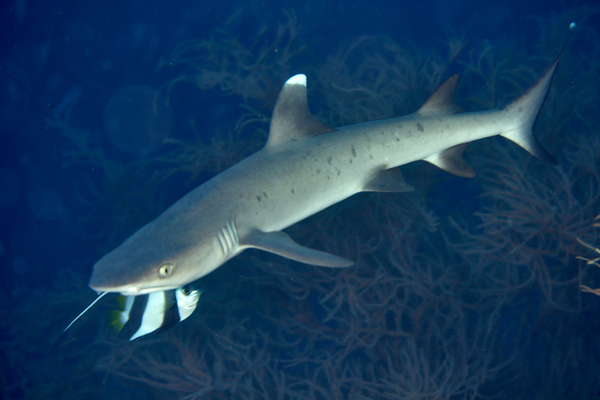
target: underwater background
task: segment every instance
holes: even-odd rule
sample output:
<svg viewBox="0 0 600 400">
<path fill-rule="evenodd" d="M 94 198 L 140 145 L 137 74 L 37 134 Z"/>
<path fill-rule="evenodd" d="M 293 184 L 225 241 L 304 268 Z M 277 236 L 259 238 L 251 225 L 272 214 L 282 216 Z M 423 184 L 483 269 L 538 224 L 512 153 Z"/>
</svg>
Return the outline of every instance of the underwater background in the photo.
<svg viewBox="0 0 600 400">
<path fill-rule="evenodd" d="M 0 396 L 4 399 L 587 399 L 600 398 L 600 290 L 600 270 L 597 266 L 600 204 L 600 7 L 593 2 L 573 1 L 277 1 L 9 1 L 0 10 L 0 263 Z M 202 280 L 203 291 L 195 314 L 169 331 L 130 342 L 118 336 L 106 319 L 116 305 L 115 296 L 106 297 L 63 334 L 66 325 L 97 296 L 87 285 L 95 261 L 196 186 L 254 152 L 265 143 L 274 102 L 284 81 L 297 72 L 308 75 L 309 107 L 325 125 L 337 126 L 413 113 L 447 76 L 461 73 L 456 101 L 469 112 L 502 106 L 530 87 L 567 41 L 571 21 L 577 23 L 533 132 L 559 163 L 557 167 L 544 164 L 503 137 L 471 143 L 464 156 L 478 176 L 468 180 L 449 175 L 422 161 L 400 168 L 415 192 L 395 194 L 362 193 L 287 229 L 296 242 L 357 261 L 353 268 L 334 270 L 308 266 L 257 251 L 246 251 Z"/>
</svg>

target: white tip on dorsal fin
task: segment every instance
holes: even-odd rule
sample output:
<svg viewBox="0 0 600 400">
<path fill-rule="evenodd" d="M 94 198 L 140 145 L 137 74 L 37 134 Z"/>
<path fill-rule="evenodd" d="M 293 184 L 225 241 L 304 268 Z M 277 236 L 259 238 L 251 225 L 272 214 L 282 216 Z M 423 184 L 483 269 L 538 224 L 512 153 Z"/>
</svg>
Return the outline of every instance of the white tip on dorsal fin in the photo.
<svg viewBox="0 0 600 400">
<path fill-rule="evenodd" d="M 464 111 L 454 100 L 459 75 L 455 74 L 442 83 L 417 112 L 423 116 L 446 115 L 458 113 Z"/>
<path fill-rule="evenodd" d="M 286 81 L 285 85 L 301 85 L 305 87 L 306 87 L 307 83 L 307 80 L 306 75 L 302 74 L 298 74 L 293 76 Z"/>
<path fill-rule="evenodd" d="M 284 85 L 279 95 L 273 114 L 271 122 L 269 136 L 266 147 L 270 147 L 285 142 L 293 140 L 301 140 L 309 138 L 321 133 L 333 131 L 334 130 L 324 125 L 313 116 L 310 112 L 308 106 L 306 90 L 306 76 L 303 74 L 298 74 L 288 79 Z"/>
</svg>

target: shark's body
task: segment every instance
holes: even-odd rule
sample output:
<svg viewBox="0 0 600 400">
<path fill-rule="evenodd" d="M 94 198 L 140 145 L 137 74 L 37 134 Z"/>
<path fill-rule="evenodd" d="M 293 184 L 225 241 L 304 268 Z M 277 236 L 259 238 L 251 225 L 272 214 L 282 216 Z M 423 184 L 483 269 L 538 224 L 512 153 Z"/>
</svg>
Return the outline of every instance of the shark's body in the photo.
<svg viewBox="0 0 600 400">
<path fill-rule="evenodd" d="M 542 160 L 552 163 L 554 159 L 538 144 L 531 130 L 548 91 L 558 62 L 558 57 L 533 86 L 520 97 L 502 109 L 468 113 L 461 110 L 453 99 L 458 76 L 450 77 L 417 112 L 406 116 L 331 129 L 323 125 L 311 115 L 307 104 L 305 75 L 297 75 L 289 79 L 283 87 L 273 114 L 268 142 L 264 148 L 190 192 L 155 220 L 142 228 L 117 248 L 96 263 L 90 283 L 91 288 L 99 292 L 120 292 L 125 295 L 135 295 L 178 288 L 207 274 L 247 248 L 257 248 L 308 264 L 335 267 L 351 266 L 352 262 L 336 256 L 302 247 L 281 231 L 291 225 L 355 194 L 364 191 L 398 192 L 412 189 L 402 179 L 396 167 L 418 160 L 426 160 L 449 172 L 467 178 L 475 174 L 461 159 L 462 150 L 469 142 L 499 134 L 517 143 Z"/>
</svg>

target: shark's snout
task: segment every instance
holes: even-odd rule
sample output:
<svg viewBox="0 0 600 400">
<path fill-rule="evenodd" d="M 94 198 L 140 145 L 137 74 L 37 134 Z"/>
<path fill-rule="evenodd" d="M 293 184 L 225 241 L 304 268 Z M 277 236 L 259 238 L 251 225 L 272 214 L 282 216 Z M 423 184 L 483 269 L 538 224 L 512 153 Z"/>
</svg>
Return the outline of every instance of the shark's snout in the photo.
<svg viewBox="0 0 600 400">
<path fill-rule="evenodd" d="M 134 274 L 134 270 L 112 260 L 111 253 L 97 262 L 94 266 L 92 274 L 89 283 L 89 287 L 95 291 L 100 293 L 105 292 L 118 292 L 129 295 L 137 295 L 140 291 L 136 283 L 138 280 Z"/>
</svg>

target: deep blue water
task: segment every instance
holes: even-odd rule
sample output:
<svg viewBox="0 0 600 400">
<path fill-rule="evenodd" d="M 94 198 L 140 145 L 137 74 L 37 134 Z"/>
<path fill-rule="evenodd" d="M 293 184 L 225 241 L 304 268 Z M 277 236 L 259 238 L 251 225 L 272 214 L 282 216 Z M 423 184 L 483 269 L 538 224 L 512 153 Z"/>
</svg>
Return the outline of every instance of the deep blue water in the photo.
<svg viewBox="0 0 600 400">
<path fill-rule="evenodd" d="M 578 139 L 598 136 L 598 95 L 595 91 L 600 62 L 598 11 L 592 3 L 529 1 L 383 1 L 305 2 L 285 1 L 113 2 L 37 1 L 12 0 L 0 9 L 0 261 L 3 273 L 0 286 L 6 306 L 0 339 L 4 373 L 0 384 L 13 389 L 2 394 L 8 398 L 46 398 L 56 391 L 37 392 L 36 382 L 21 388 L 20 379 L 36 380 L 26 358 L 16 355 L 16 323 L 35 329 L 39 318 L 44 318 L 43 328 L 58 333 L 94 294 L 83 284 L 80 290 L 90 292 L 73 304 L 63 304 L 60 315 L 30 315 L 40 308 L 23 306 L 31 301 L 40 301 L 61 290 L 56 282 L 59 270 L 67 269 L 87 278 L 96 260 L 191 189 L 240 158 L 222 160 L 224 166 L 200 171 L 194 176 L 178 171 L 153 185 L 151 179 L 174 166 L 158 157 L 171 156 L 178 150 L 168 139 L 193 140 L 192 119 L 205 143 L 232 130 L 249 106 L 262 118 L 269 117 L 274 96 L 244 98 L 239 92 L 225 93 L 219 86 L 204 90 L 189 81 L 170 86 L 168 117 L 151 121 L 147 89 L 163 93 L 186 69 L 183 65 L 158 66 L 186 41 L 210 40 L 227 51 L 223 37 L 234 38 L 239 46 L 257 56 L 292 12 L 300 28 L 294 46 L 308 46 L 286 66 L 288 74 L 307 72 L 311 110 L 321 115 L 336 115 L 316 87 L 318 70 L 345 45 L 360 36 L 385 37 L 425 59 L 447 53 L 448 35 L 466 39 L 462 52 L 444 69 L 444 75 L 464 71 L 470 51 L 481 52 L 486 45 L 495 50 L 495 63 L 506 62 L 507 69 L 522 62 L 539 74 L 567 37 L 567 28 L 554 26 L 571 17 L 585 20 L 572 40 L 557 73 L 555 85 L 564 89 L 564 104 L 580 104 L 578 122 L 560 128 L 547 123 L 548 132 L 535 131 L 543 145 L 556 155 L 565 171 L 578 164 L 577 158 L 568 156 L 575 146 L 560 139 L 576 131 Z M 552 364 L 556 343 L 543 342 L 561 327 L 564 337 L 582 337 L 564 357 L 573 361 L 572 353 L 598 355 L 596 316 L 600 297 L 584 293 L 578 301 L 559 299 L 555 302 L 578 310 L 567 312 L 546 301 L 544 290 L 528 285 L 500 313 L 499 326 L 506 326 L 507 341 L 499 348 L 499 356 L 518 351 L 517 359 L 544 357 Z M 436 214 L 450 241 L 455 235 L 448 218 L 464 223 L 476 235 L 487 235 L 475 213 L 488 205 L 479 176 L 466 183 L 421 163 L 409 167 L 406 174 L 429 211 Z M 260 287 L 269 277 L 268 268 L 261 273 L 226 273 L 208 278 L 213 287 L 202 310 L 215 315 L 222 302 L 219 286 L 231 288 L 230 280 L 247 280 L 249 287 Z M 578 398 L 584 392 L 597 399 L 600 388 L 590 377 L 600 374 L 598 363 L 583 359 L 577 377 L 565 379 L 564 391 L 554 398 Z M 574 255 L 591 255 L 572 241 L 579 231 L 568 231 L 569 243 L 558 243 L 560 259 L 544 253 L 547 265 L 563 264 L 573 272 L 580 266 Z M 600 207 L 597 201 L 585 203 L 599 186 L 579 184 L 573 192 L 590 217 L 585 239 L 592 243 L 598 235 L 589 228 Z M 265 294 L 264 298 L 248 289 L 238 288 L 227 301 L 248 304 L 277 301 L 292 302 L 284 291 Z M 105 388 L 98 397 L 125 396 L 128 379 L 110 378 L 101 382 L 104 371 L 90 381 Z M 310 294 L 305 307 L 322 329 L 337 329 L 334 323 L 325 321 L 318 292 Z M 485 85 L 474 79 L 459 86 L 458 103 L 477 107 L 470 97 L 481 96 Z M 547 371 L 516 384 L 523 399 L 536 397 L 536 385 L 544 386 Z M 52 356 L 67 351 L 55 341 L 32 362 L 50 370 Z M 351 242 L 378 230 L 376 225 L 369 229 L 345 227 L 339 240 Z M 486 152 L 493 152 L 498 139 L 466 153 L 483 169 Z M 497 398 L 510 398 L 514 393 L 498 384 L 502 374 L 481 391 Z M 341 214 L 360 220 L 362 213 L 351 213 L 374 194 L 338 206 Z M 133 174 L 133 180 L 109 180 L 100 160 L 109 160 L 115 177 L 122 168 Z M 130 86 L 140 101 L 131 109 L 115 94 Z M 241 307 L 228 317 L 242 321 L 258 309 Z M 141 385 L 149 396 L 167 398 L 178 395 Z M 258 149 L 263 137 L 244 132 L 241 137 Z M 600 271 L 589 270 L 583 283 L 595 287 Z M 454 266 L 464 263 L 463 274 L 473 270 L 457 255 L 447 261 Z M 261 256 L 255 256 L 233 262 L 233 272 Z M 98 325 L 93 323 L 82 335 L 92 343 Z M 477 295 L 465 288 L 465 302 L 475 304 Z M 92 369 L 79 359 L 61 364 Z M 498 98 L 510 97 L 514 88 L 508 83 Z M 349 64 L 370 57 L 364 48 Z M 296 232 L 301 236 L 318 219 L 312 219 Z M 513 344 L 520 334 L 528 337 L 516 351 Z M 432 88 L 420 88 L 419 99 L 424 102 Z M 121 127 L 110 130 L 108 119 L 123 121 Z M 217 317 L 201 327 L 222 327 Z M 278 88 L 283 82 L 277 74 L 270 84 Z M 351 356 L 368 365 L 368 355 Z M 349 388 L 341 393 L 343 398 L 355 398 Z M 527 75 L 525 87 L 533 82 L 536 76 Z M 592 148 L 598 141 L 591 140 L 581 146 Z M 444 240 L 437 231 L 430 241 Z M 574 374 L 572 365 L 559 373 Z M 294 356 L 279 350 L 286 361 Z M 578 281 L 568 283 L 576 293 Z M 384 258 L 389 252 L 383 251 L 374 260 Z M 493 283 L 486 282 L 486 290 L 494 290 Z M 29 291 L 37 294 L 31 299 L 23 294 Z M 534 170 L 544 174 L 541 162 Z M 134 389 L 126 397 L 137 398 Z M 482 317 L 470 316 L 474 324 Z M 125 204 L 117 204 L 121 193 Z M 266 36 L 256 38 L 263 28 Z M 113 195 L 103 198 L 99 191 Z M 406 323 L 414 329 L 415 320 Z"/>
</svg>

